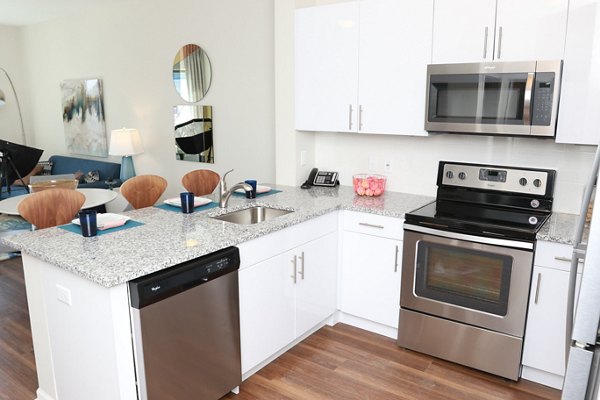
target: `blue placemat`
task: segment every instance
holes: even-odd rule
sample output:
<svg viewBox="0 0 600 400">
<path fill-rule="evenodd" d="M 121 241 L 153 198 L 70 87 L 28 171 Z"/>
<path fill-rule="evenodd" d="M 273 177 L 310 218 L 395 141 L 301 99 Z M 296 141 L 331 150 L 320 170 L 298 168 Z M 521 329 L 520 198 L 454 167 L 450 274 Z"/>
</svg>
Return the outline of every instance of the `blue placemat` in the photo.
<svg viewBox="0 0 600 400">
<path fill-rule="evenodd" d="M 275 189 L 271 189 L 270 191 L 261 193 L 258 193 L 256 197 L 258 198 L 259 197 L 266 196 L 274 194 L 281 192 L 281 190 Z M 245 193 L 239 193 L 234 191 L 233 195 L 237 196 L 246 198 Z"/>
<path fill-rule="evenodd" d="M 164 203 L 159 205 L 155 205 L 154 207 L 159 208 L 165 210 L 177 212 L 181 212 L 181 208 L 178 206 L 174 206 Z M 219 203 L 213 202 L 200 206 L 194 207 L 194 211 L 197 212 L 206 210 L 217 207 Z"/>
<path fill-rule="evenodd" d="M 139 226 L 144 225 L 143 223 L 136 221 L 132 220 L 128 220 L 124 225 L 117 227 L 104 230 L 98 230 L 97 235 L 99 236 L 110 233 Z M 68 224 L 59 226 L 59 228 L 81 235 L 81 230 L 80 226 L 72 223 Z"/>
</svg>

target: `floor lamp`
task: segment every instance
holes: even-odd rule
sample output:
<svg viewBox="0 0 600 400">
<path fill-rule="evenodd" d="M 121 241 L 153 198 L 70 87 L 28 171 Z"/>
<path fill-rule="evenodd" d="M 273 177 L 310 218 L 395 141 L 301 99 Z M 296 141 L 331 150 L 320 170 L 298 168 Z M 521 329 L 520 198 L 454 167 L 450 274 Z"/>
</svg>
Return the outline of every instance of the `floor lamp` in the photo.
<svg viewBox="0 0 600 400">
<path fill-rule="evenodd" d="M 19 116 L 21 125 L 21 133 L 22 137 L 23 145 L 26 145 L 26 138 L 24 126 L 21 109 L 20 104 L 13 82 L 8 73 L 4 68 L 0 67 L 0 70 L 5 74 L 12 89 L 16 102 Z M 0 107 L 4 105 L 6 101 L 4 93 L 0 88 Z"/>
</svg>

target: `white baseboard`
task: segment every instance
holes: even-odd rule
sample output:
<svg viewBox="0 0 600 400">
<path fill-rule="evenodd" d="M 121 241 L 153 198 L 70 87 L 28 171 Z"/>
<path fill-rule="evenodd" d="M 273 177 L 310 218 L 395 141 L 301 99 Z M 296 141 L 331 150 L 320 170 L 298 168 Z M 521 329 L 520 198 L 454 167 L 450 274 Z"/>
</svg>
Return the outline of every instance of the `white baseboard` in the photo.
<svg viewBox="0 0 600 400">
<path fill-rule="evenodd" d="M 560 390 L 562 389 L 564 377 L 562 376 L 551 373 L 534 368 L 523 365 L 521 374 L 521 378 Z"/>
<path fill-rule="evenodd" d="M 36 396 L 37 396 L 35 400 L 56 400 L 51 396 L 49 395 L 40 388 L 39 387 L 36 391 Z"/>
<path fill-rule="evenodd" d="M 362 329 L 385 336 L 393 339 L 397 339 L 398 334 L 398 330 L 396 328 L 385 325 L 362 318 L 351 315 L 340 311 L 337 316 L 337 322 L 341 322 L 358 328 Z"/>
</svg>

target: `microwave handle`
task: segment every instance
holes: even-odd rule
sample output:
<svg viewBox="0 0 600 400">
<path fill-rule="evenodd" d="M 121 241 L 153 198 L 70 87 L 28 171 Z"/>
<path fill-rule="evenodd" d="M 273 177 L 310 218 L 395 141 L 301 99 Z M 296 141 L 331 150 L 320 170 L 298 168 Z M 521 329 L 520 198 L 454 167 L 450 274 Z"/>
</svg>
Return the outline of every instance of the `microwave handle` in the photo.
<svg viewBox="0 0 600 400">
<path fill-rule="evenodd" d="M 528 73 L 525 89 L 524 100 L 523 121 L 524 125 L 531 125 L 532 115 L 532 96 L 534 80 L 534 73 Z"/>
</svg>

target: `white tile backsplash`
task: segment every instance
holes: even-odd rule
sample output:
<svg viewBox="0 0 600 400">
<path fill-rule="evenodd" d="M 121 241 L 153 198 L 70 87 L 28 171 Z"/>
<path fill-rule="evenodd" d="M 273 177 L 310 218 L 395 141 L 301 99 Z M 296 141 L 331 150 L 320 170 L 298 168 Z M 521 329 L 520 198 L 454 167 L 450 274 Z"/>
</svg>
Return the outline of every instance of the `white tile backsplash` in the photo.
<svg viewBox="0 0 600 400">
<path fill-rule="evenodd" d="M 592 165 L 595 147 L 591 146 L 556 144 L 553 140 L 522 138 L 445 134 L 435 134 L 425 137 L 338 133 L 315 133 L 315 159 L 317 168 L 336 170 L 340 172 L 340 182 L 345 185 L 351 185 L 352 174 L 369 172 L 369 157 L 378 157 L 380 169 L 376 172 L 387 176 L 387 190 L 434 196 L 436 192 L 436 181 L 438 162 L 444 160 L 554 169 L 558 170 L 555 191 L 554 211 L 568 213 L 578 213 L 585 184 Z M 384 159 L 392 160 L 392 173 L 384 173 Z"/>
</svg>

